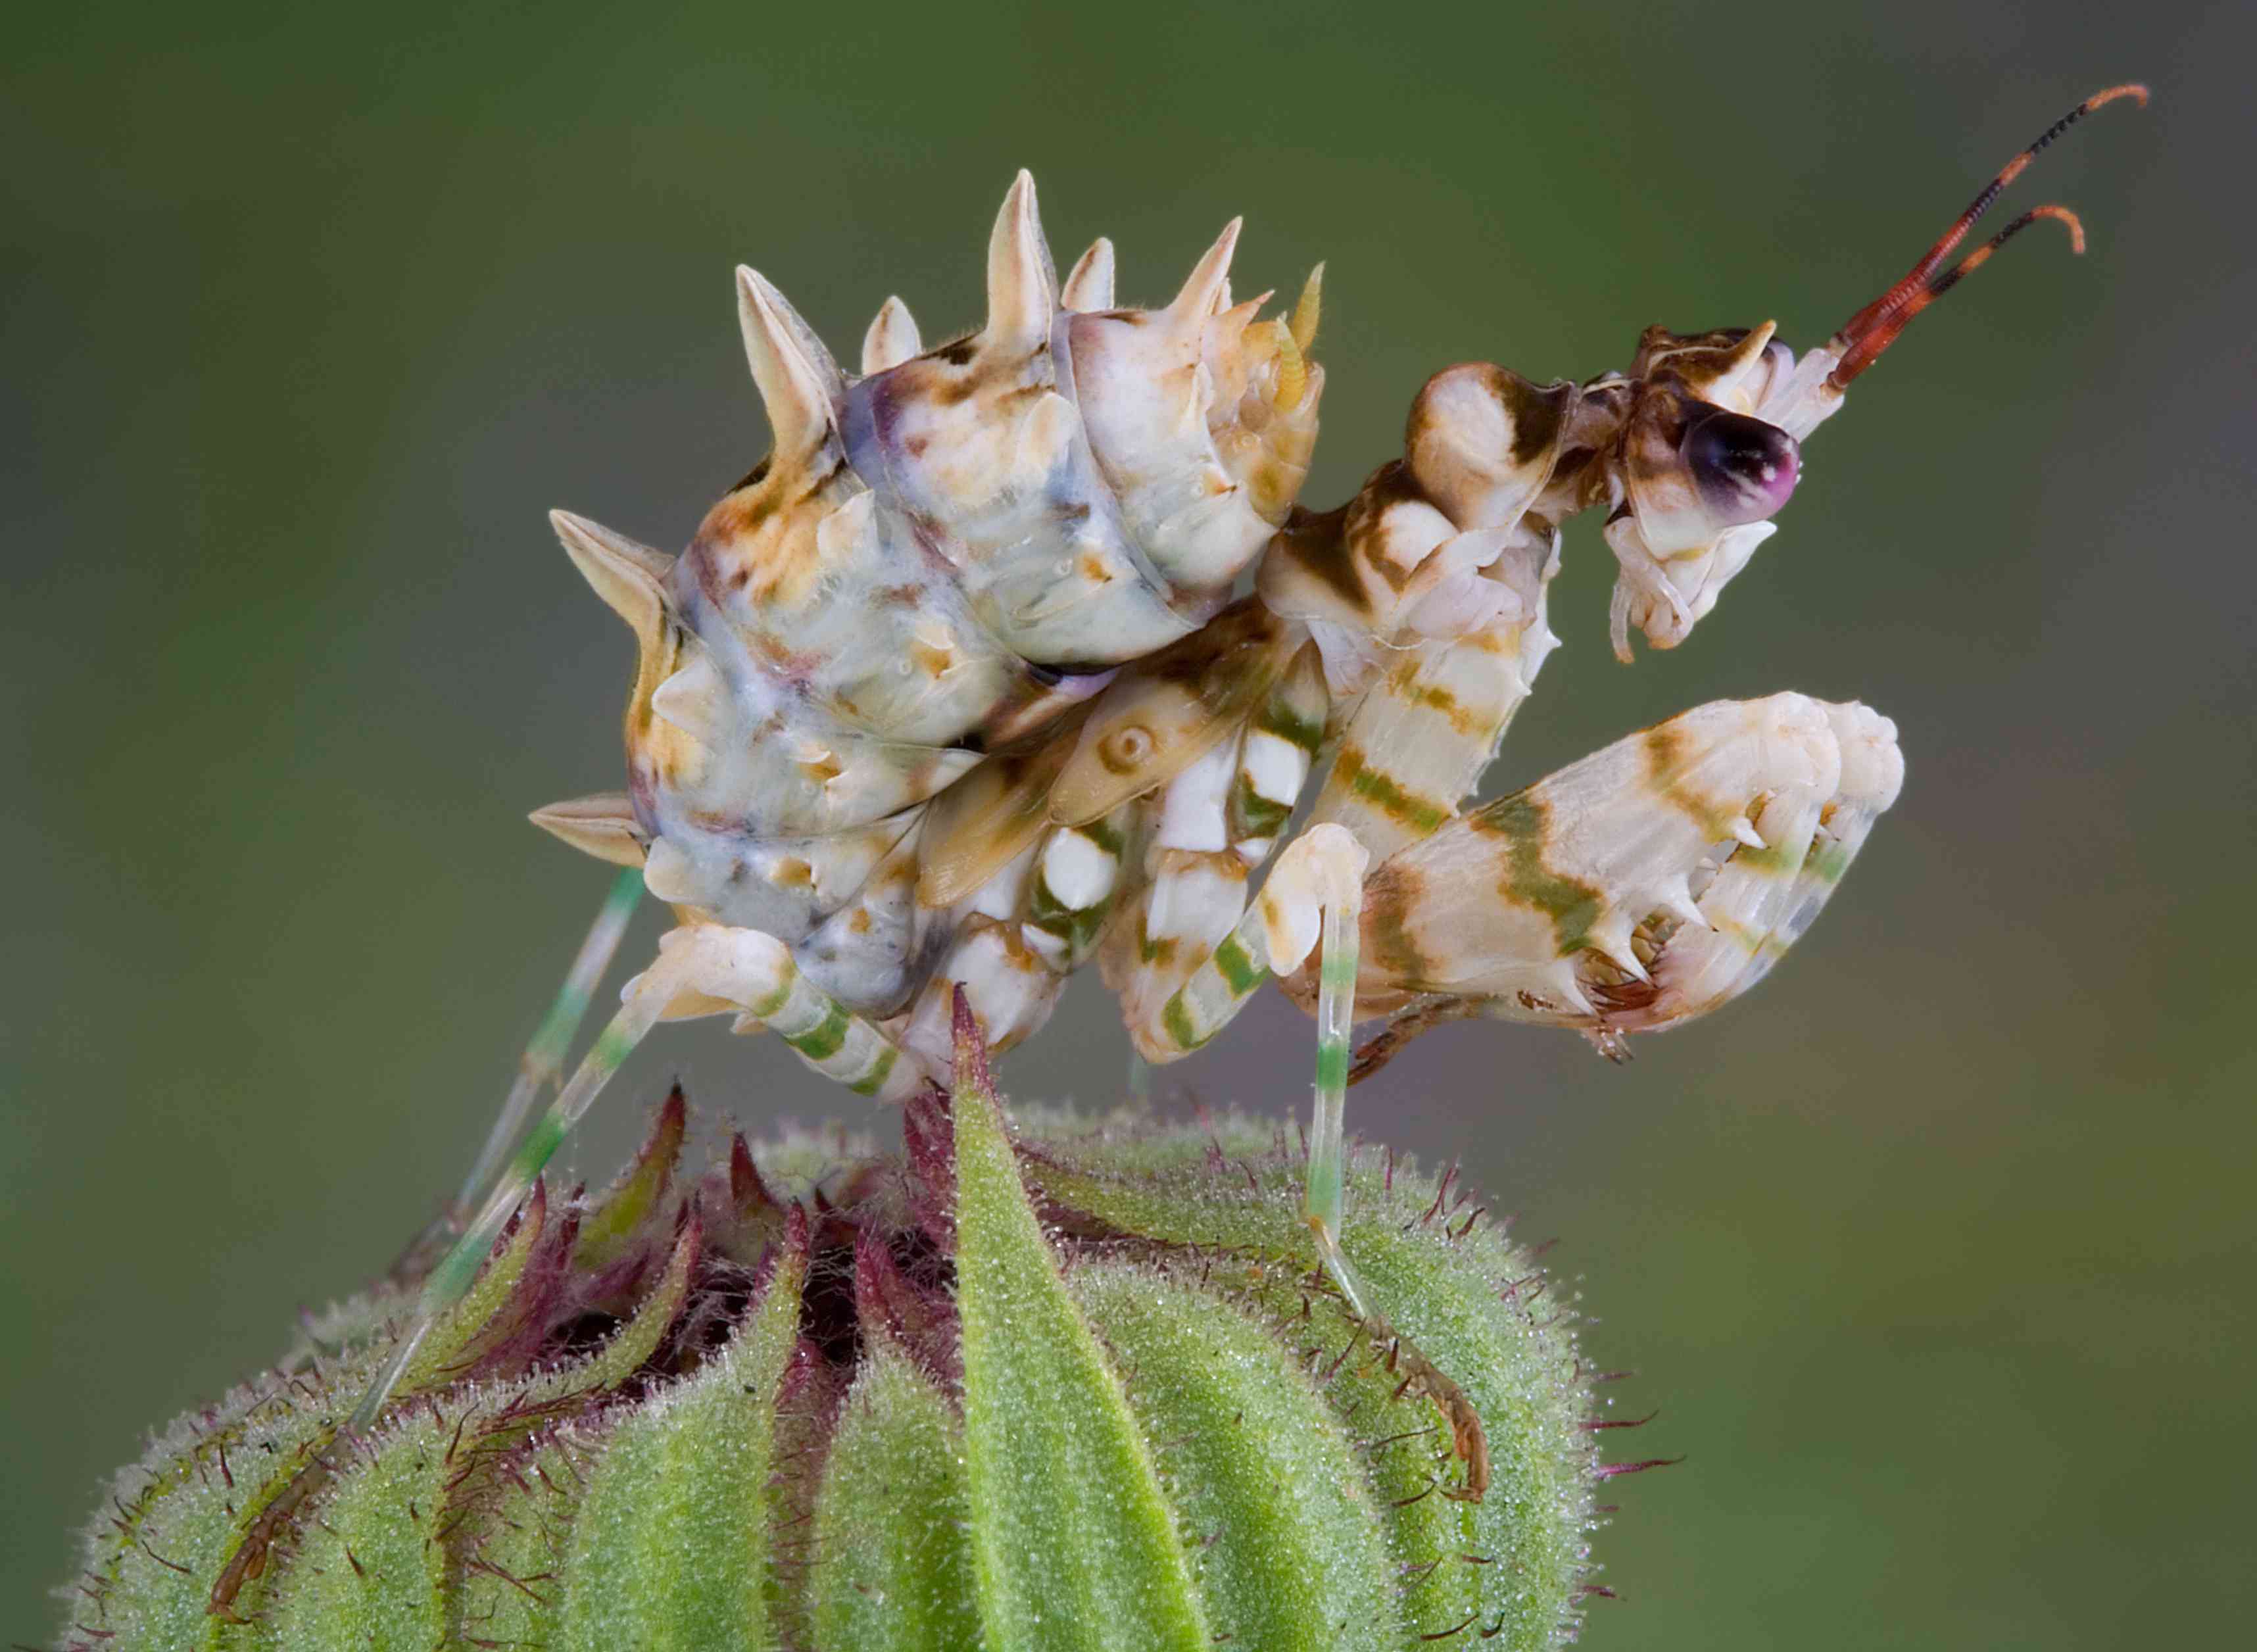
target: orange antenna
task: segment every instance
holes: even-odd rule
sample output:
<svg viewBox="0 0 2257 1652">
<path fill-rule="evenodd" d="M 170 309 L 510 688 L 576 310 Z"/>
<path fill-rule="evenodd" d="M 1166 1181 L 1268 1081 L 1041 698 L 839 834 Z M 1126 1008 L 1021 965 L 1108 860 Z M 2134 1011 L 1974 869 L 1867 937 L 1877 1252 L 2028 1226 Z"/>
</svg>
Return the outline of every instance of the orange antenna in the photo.
<svg viewBox="0 0 2257 1652">
<path fill-rule="evenodd" d="M 2083 252 L 2082 225 L 2066 208 L 2048 204 L 2025 213 L 1957 264 L 1944 269 L 1944 263 L 1996 199 L 2045 148 L 2086 116 L 2110 103 L 2129 96 L 2144 107 L 2149 96 L 2146 85 L 2128 83 L 2100 90 L 2066 114 L 2001 168 L 1907 274 L 1842 326 L 1833 341 L 1843 348 L 1842 359 L 1828 376 L 1828 383 L 1838 391 L 1874 362 L 1916 314 L 1984 262 L 2007 240 L 2040 217 L 2057 219 L 2070 226 L 2073 252 Z"/>
</svg>

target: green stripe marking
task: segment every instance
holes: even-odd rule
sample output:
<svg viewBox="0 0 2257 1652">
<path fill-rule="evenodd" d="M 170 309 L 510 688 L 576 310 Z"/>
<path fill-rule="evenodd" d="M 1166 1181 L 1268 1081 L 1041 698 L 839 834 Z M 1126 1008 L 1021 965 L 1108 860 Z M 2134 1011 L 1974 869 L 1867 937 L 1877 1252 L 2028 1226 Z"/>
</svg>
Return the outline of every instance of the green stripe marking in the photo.
<svg viewBox="0 0 2257 1652">
<path fill-rule="evenodd" d="M 827 1014 L 822 1023 L 805 1032 L 786 1035 L 783 1041 L 811 1061 L 820 1062 L 836 1054 L 844 1045 L 851 1020 L 850 1012 L 835 1002 L 831 1002 Z"/>
<path fill-rule="evenodd" d="M 1382 888 L 1364 908 L 1361 925 L 1362 935 L 1374 956 L 1375 968 L 1400 983 L 1425 981 L 1431 974 L 1427 959 L 1410 932 L 1407 904 L 1395 888 Z"/>
<path fill-rule="evenodd" d="M 616 1071 L 632 1052 L 639 1041 L 638 1036 L 615 1023 L 607 1025 L 597 1039 L 587 1059 L 608 1072 Z"/>
<path fill-rule="evenodd" d="M 1098 847 L 1119 860 L 1126 845 L 1126 837 L 1119 822 L 1121 812 L 1117 811 L 1096 820 L 1086 822 L 1071 829 L 1079 833 Z"/>
<path fill-rule="evenodd" d="M 887 1045 L 881 1048 L 875 1064 L 865 1076 L 853 1083 L 850 1088 L 854 1093 L 866 1095 L 875 1095 L 896 1063 L 899 1053 L 894 1046 Z"/>
<path fill-rule="evenodd" d="M 1287 698 L 1274 698 L 1266 705 L 1255 723 L 1257 728 L 1282 738 L 1313 755 L 1321 745 L 1324 729 L 1323 720 L 1302 717 Z"/>
<path fill-rule="evenodd" d="M 1163 1023 L 1164 1030 L 1179 1048 L 1187 1051 L 1199 1047 L 1206 1040 L 1199 1036 L 1192 1021 L 1189 1007 L 1182 992 L 1178 991 L 1169 1001 L 1163 1013 Z"/>
<path fill-rule="evenodd" d="M 1114 891 L 1110 891 L 1088 908 L 1067 908 L 1051 890 L 1045 876 L 1037 871 L 1029 908 L 1029 923 L 1066 943 L 1070 957 L 1078 961 L 1094 944 L 1114 907 Z"/>
<path fill-rule="evenodd" d="M 462 1297 L 478 1273 L 489 1246 L 476 1243 L 476 1236 L 467 1236 L 447 1253 L 433 1273 L 426 1288 L 427 1298 L 450 1305 Z"/>
<path fill-rule="evenodd" d="M 1794 876 L 1802 869 L 1803 861 L 1801 857 L 1790 855 L 1783 845 L 1776 843 L 1759 849 L 1742 843 L 1732 854 L 1730 863 L 1744 869 L 1779 876 Z"/>
<path fill-rule="evenodd" d="M 569 1133 L 568 1126 L 552 1112 L 542 1116 L 520 1146 L 513 1162 L 513 1171 L 528 1181 L 541 1172 Z"/>
<path fill-rule="evenodd" d="M 1803 870 L 1829 886 L 1838 883 L 1854 859 L 1851 854 L 1839 840 L 1827 844 L 1811 855 L 1805 864 Z"/>
<path fill-rule="evenodd" d="M 1531 793 L 1524 791 L 1476 811 L 1468 819 L 1477 829 L 1503 838 L 1508 866 L 1499 890 L 1508 897 L 1546 913 L 1553 924 L 1557 950 L 1563 954 L 1585 945 L 1590 927 L 1604 911 L 1604 897 L 1597 887 L 1553 871 L 1544 862 L 1544 847 L 1550 834 L 1549 807 Z"/>
<path fill-rule="evenodd" d="M 574 990 L 568 987 L 559 996 L 528 1046 L 528 1055 L 537 1070 L 544 1071 L 560 1065 L 568 1053 L 571 1039 L 593 995 L 591 990 Z"/>
<path fill-rule="evenodd" d="M 1269 975 L 1268 968 L 1256 961 L 1235 934 L 1226 937 L 1212 956 L 1214 966 L 1236 996 L 1243 997 L 1256 989 Z"/>
<path fill-rule="evenodd" d="M 1336 762 L 1335 776 L 1343 779 L 1352 792 L 1370 801 L 1387 814 L 1423 833 L 1433 832 L 1449 818 L 1449 811 L 1408 791 L 1389 776 L 1367 765 L 1360 754 L 1351 748 L 1343 750 Z"/>
<path fill-rule="evenodd" d="M 1242 776 L 1231 798 L 1232 834 L 1234 840 L 1263 839 L 1277 836 L 1292 811 L 1291 803 L 1279 803 L 1261 795 Z"/>
</svg>

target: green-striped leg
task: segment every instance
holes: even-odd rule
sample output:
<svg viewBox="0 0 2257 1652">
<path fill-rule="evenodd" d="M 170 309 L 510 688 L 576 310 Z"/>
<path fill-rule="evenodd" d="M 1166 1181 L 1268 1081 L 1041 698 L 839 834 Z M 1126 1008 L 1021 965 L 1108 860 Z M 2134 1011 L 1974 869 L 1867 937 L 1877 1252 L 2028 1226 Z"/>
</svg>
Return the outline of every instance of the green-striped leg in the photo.
<svg viewBox="0 0 2257 1652">
<path fill-rule="evenodd" d="M 1471 1403 L 1456 1383 L 1374 1308 L 1371 1294 L 1342 1250 L 1346 1166 L 1344 1114 L 1357 972 L 1362 883 L 1370 857 L 1351 833 L 1338 825 L 1322 824 L 1309 828 L 1286 847 L 1252 910 L 1167 1003 L 1162 1018 L 1168 1043 L 1186 1052 L 1218 1032 L 1275 968 L 1289 972 L 1298 968 L 1313 943 L 1319 947 L 1319 1049 L 1303 1216 L 1314 1237 L 1324 1270 L 1391 1370 L 1402 1372 L 1404 1391 L 1416 1392 L 1437 1406 L 1466 1472 L 1463 1490 L 1447 1493 L 1478 1500 L 1490 1479 L 1485 1431 Z"/>
<path fill-rule="evenodd" d="M 1155 1045 L 1161 1060 L 1196 1051 L 1217 1035 L 1271 974 L 1262 908 L 1258 904 L 1243 914 L 1239 923 L 1164 1005 Z"/>
<path fill-rule="evenodd" d="M 469 1216 L 522 1131 L 541 1091 L 562 1080 L 565 1060 L 597 988 L 616 953 L 640 897 L 643 885 L 639 868 L 621 871 L 548 1011 L 520 1060 L 517 1074 L 487 1139 L 457 1194 L 449 1217 L 449 1226 L 458 1226 Z"/>
<path fill-rule="evenodd" d="M 1319 941 L 1322 915 L 1344 908 L 1349 912 L 1348 934 L 1354 936 L 1368 854 L 1349 831 L 1336 825 L 1312 826 L 1287 844 L 1253 903 L 1235 926 L 1161 1007 L 1158 1026 L 1136 1028 L 1140 1044 L 1163 1061 L 1202 1047 L 1228 1025 L 1275 969 L 1290 975 Z"/>
<path fill-rule="evenodd" d="M 433 1324 L 467 1293 L 501 1231 L 546 1165 L 633 1050 L 679 999 L 740 1011 L 740 1021 L 767 1025 L 817 1070 L 861 1093 L 888 1100 L 902 1100 L 922 1080 L 916 1069 L 880 1031 L 805 979 L 782 942 L 756 932 L 711 925 L 673 930 L 662 938 L 658 960 L 625 989 L 623 1003 L 553 1103 L 527 1132 L 466 1230 L 426 1279 L 411 1328 L 357 1408 L 353 1427 L 369 1427 L 410 1370 Z"/>
<path fill-rule="evenodd" d="M 1361 868 L 1356 877 L 1345 881 L 1326 903 L 1319 969 L 1317 1072 L 1303 1216 L 1315 1233 L 1329 1273 L 1358 1317 L 1369 1317 L 1366 1293 L 1338 1243 L 1343 1219 L 1345 1172 L 1344 1110 L 1354 1011 L 1361 904 Z"/>
<path fill-rule="evenodd" d="M 1355 996 L 1362 882 L 1369 857 L 1350 832 L 1337 825 L 1319 825 L 1289 842 L 1256 901 L 1232 930 L 1163 1007 L 1161 1030 L 1165 1046 L 1188 1053 L 1213 1038 L 1276 968 L 1291 972 L 1320 940 L 1318 1066 L 1304 1214 L 1317 1238 L 1326 1269 L 1358 1316 L 1368 1316 L 1366 1292 L 1339 1246 L 1344 1193 L 1344 1103 Z"/>
<path fill-rule="evenodd" d="M 434 1324 L 466 1294 L 507 1221 L 570 1130 L 626 1059 L 657 1022 L 683 982 L 664 957 L 630 988 L 624 1005 L 605 1029 L 560 1095 L 519 1145 L 499 1180 L 463 1233 L 424 1281 L 413 1323 L 393 1354 L 364 1396 L 351 1421 L 355 1429 L 371 1426 L 413 1365 Z"/>
<path fill-rule="evenodd" d="M 1341 1248 L 1346 1169 L 1344 1111 L 1358 967 L 1362 881 L 1368 858 L 1358 846 L 1352 875 L 1323 890 L 1324 918 L 1319 968 L 1317 1072 L 1303 1214 L 1316 1238 L 1326 1271 L 1374 1346 L 1384 1350 L 1390 1369 L 1402 1372 L 1405 1391 L 1415 1390 L 1436 1405 L 1450 1431 L 1453 1450 L 1467 1466 L 1464 1489 L 1447 1494 L 1480 1500 L 1489 1480 L 1489 1465 L 1484 1430 L 1475 1410 L 1459 1386 L 1372 1306 L 1372 1298 Z"/>
<path fill-rule="evenodd" d="M 454 1200 L 406 1247 L 390 1271 L 394 1277 L 410 1276 L 461 1232 L 482 1195 L 489 1188 L 545 1089 L 563 1078 L 564 1062 L 599 982 L 609 968 L 635 910 L 643 885 L 639 869 L 620 872 L 541 1023 L 519 1060 L 515 1078 L 485 1143 Z"/>
</svg>

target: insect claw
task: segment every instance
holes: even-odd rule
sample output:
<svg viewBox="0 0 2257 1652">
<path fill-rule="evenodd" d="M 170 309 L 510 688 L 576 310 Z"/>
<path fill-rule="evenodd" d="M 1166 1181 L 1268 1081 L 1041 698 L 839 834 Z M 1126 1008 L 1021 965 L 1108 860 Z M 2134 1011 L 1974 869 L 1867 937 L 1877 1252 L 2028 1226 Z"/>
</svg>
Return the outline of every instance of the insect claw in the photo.
<svg viewBox="0 0 2257 1652">
<path fill-rule="evenodd" d="M 1611 1063 L 1618 1066 L 1628 1065 L 1634 1058 L 1634 1051 L 1628 1038 L 1617 1029 L 1603 1024 L 1582 1030 L 1583 1035 L 1595 1053 Z"/>
<path fill-rule="evenodd" d="M 1711 927 L 1709 920 L 1692 897 L 1688 882 L 1680 877 L 1672 885 L 1664 889 L 1656 898 L 1654 909 L 1666 913 L 1680 923 L 1703 928 Z"/>
<path fill-rule="evenodd" d="M 1588 932 L 1585 945 L 1599 954 L 1624 975 L 1640 983 L 1651 983 L 1648 971 L 1638 957 L 1632 943 L 1633 922 L 1626 912 L 1618 911 Z"/>
<path fill-rule="evenodd" d="M 1099 237 L 1075 264 L 1066 279 L 1059 301 L 1064 308 L 1079 312 L 1104 311 L 1114 307 L 1115 257 L 1114 245 L 1107 238 Z"/>
</svg>

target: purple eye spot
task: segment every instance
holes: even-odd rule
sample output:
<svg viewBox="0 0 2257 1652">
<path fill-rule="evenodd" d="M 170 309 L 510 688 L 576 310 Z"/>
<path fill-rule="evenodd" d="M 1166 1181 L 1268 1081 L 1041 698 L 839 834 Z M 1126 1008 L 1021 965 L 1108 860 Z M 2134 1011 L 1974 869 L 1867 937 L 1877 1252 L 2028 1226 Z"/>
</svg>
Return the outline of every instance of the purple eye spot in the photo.
<svg viewBox="0 0 2257 1652">
<path fill-rule="evenodd" d="M 1780 509 L 1791 496 L 1799 477 L 1799 444 L 1782 429 L 1759 419 L 1718 409 L 1689 426 L 1680 442 L 1680 453 L 1705 507 L 1720 526 L 1735 526 L 1765 520 Z"/>
</svg>

